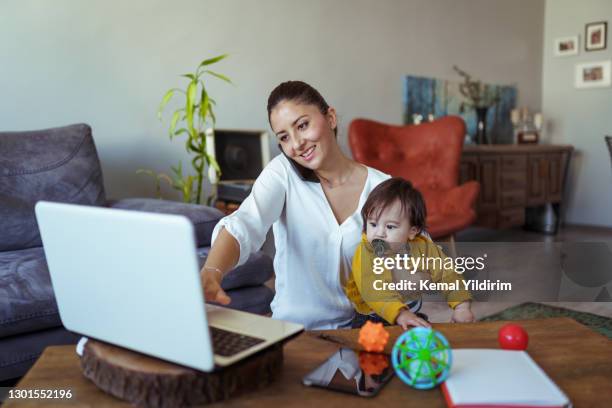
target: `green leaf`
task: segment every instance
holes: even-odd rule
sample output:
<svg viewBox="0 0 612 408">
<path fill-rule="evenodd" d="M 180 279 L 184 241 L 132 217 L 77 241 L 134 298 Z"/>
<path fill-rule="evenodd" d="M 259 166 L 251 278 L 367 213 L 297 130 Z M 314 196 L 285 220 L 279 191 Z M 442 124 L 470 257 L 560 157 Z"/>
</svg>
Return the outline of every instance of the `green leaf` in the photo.
<svg viewBox="0 0 612 408">
<path fill-rule="evenodd" d="M 169 186 L 172 186 L 172 179 L 167 174 L 163 173 L 159 173 L 157 177 L 158 177 L 159 180 L 163 180 L 167 182 Z"/>
<path fill-rule="evenodd" d="M 196 153 L 200 151 L 200 149 L 193 139 L 191 138 L 189 139 L 188 152 L 190 151 L 190 150 Z"/>
<path fill-rule="evenodd" d="M 187 101 L 188 105 L 186 108 L 187 111 L 190 107 L 192 110 L 195 103 L 196 94 L 197 90 L 197 82 L 193 81 L 189 84 L 187 91 Z"/>
<path fill-rule="evenodd" d="M 172 89 L 168 91 L 167 91 L 162 100 L 159 106 L 158 111 L 158 117 L 160 121 L 162 118 L 162 112 L 165 107 L 172 97 L 175 91 L 176 90 Z"/>
<path fill-rule="evenodd" d="M 174 132 L 174 136 L 178 136 L 184 133 L 188 133 L 188 130 L 184 128 L 182 128 Z"/>
<path fill-rule="evenodd" d="M 199 149 L 193 138 L 192 139 L 191 137 L 186 140 L 185 145 L 186 150 L 188 153 L 191 152 L 198 153 L 199 151 Z"/>
<path fill-rule="evenodd" d="M 180 117 L 180 113 L 179 111 L 175 111 L 172 117 L 169 129 L 169 135 L 171 139 L 174 135 L 176 126 L 178 121 Z"/>
<path fill-rule="evenodd" d="M 206 121 L 206 116 L 208 112 L 209 102 L 209 97 L 202 83 L 201 100 L 199 112 L 199 115 L 202 120 Z"/>
<path fill-rule="evenodd" d="M 213 156 L 207 155 L 207 160 L 210 166 L 212 166 L 219 176 L 221 174 L 221 170 L 219 165 L 217 161 Z"/>
<path fill-rule="evenodd" d="M 198 137 L 199 142 L 198 146 L 199 148 L 198 153 L 204 155 L 206 151 L 206 133 L 204 132 L 199 132 Z"/>
<path fill-rule="evenodd" d="M 197 156 L 192 159 L 192 164 L 194 168 L 199 173 L 203 170 L 204 166 L 204 161 L 202 156 Z"/>
<path fill-rule="evenodd" d="M 136 174 L 144 174 L 152 176 L 154 176 L 154 172 L 152 170 L 144 169 L 137 169 Z"/>
<path fill-rule="evenodd" d="M 186 100 L 186 108 L 185 106 L 187 125 L 190 133 L 194 133 L 193 118 L 195 100 L 197 89 L 197 82 L 193 81 L 189 84 L 187 91 Z"/>
<path fill-rule="evenodd" d="M 194 182 L 193 176 L 189 175 L 185 178 L 185 179 L 183 183 L 183 190 L 182 188 L 183 196 L 183 201 L 187 203 L 188 203 L 192 202 L 192 198 L 193 180 Z"/>
<path fill-rule="evenodd" d="M 200 63 L 199 66 L 200 67 L 213 64 L 222 60 L 229 56 L 227 55 L 229 54 L 222 54 L 224 55 L 219 55 L 219 56 L 208 59 L 205 60 Z"/>
<path fill-rule="evenodd" d="M 209 103 L 209 114 L 213 122 L 213 125 L 216 124 L 216 116 L 215 116 L 213 111 L 212 106 L 211 107 Z"/>
<path fill-rule="evenodd" d="M 182 163 L 180 160 L 179 163 L 177 167 L 171 166 L 171 168 L 176 175 L 181 177 L 182 180 Z"/>
<path fill-rule="evenodd" d="M 228 83 L 232 84 L 232 82 L 228 77 L 224 75 L 210 70 L 206 70 L 205 72 L 210 74 Z"/>
<path fill-rule="evenodd" d="M 189 74 L 185 74 L 181 75 L 181 77 L 185 77 L 191 79 L 192 81 L 196 79 L 195 75 L 191 73 L 187 73 Z"/>
</svg>

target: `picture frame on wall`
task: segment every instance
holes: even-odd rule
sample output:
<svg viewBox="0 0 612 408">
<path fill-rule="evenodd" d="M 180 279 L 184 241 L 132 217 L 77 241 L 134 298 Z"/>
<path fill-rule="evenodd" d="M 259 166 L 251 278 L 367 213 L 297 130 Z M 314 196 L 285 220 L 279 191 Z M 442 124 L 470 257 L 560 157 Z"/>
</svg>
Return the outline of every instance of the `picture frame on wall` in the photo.
<svg viewBox="0 0 612 408">
<path fill-rule="evenodd" d="M 586 24 L 585 29 L 585 51 L 595 51 L 602 50 L 606 49 L 607 45 L 607 22 L 595 22 Z"/>
<path fill-rule="evenodd" d="M 611 80 L 611 60 L 591 62 L 576 64 L 575 77 L 575 87 L 580 89 L 591 88 L 610 87 L 612 83 Z"/>
<path fill-rule="evenodd" d="M 570 36 L 568 37 L 564 37 L 556 38 L 554 44 L 554 55 L 559 57 L 566 56 L 577 55 L 579 52 L 579 36 Z"/>
</svg>

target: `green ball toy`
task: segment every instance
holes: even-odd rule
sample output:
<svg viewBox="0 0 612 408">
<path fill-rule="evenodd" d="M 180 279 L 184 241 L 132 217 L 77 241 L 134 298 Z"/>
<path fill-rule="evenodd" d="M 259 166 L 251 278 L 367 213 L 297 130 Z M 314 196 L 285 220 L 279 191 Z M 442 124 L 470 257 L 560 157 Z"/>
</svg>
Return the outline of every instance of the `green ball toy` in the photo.
<svg viewBox="0 0 612 408">
<path fill-rule="evenodd" d="M 449 374 L 452 362 L 452 352 L 448 341 L 440 332 L 430 328 L 416 327 L 402 334 L 394 344 L 391 357 L 394 370 L 400 379 L 406 384 L 418 389 L 430 389 L 445 381 Z"/>
</svg>

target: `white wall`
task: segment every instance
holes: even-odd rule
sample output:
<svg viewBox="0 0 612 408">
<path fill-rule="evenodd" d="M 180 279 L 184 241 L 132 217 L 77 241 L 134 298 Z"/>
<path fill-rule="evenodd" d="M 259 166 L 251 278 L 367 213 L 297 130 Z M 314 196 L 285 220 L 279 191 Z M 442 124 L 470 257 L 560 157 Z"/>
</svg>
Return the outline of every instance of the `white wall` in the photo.
<svg viewBox="0 0 612 408">
<path fill-rule="evenodd" d="M 216 82 L 209 87 L 218 104 L 218 127 L 268 129 L 265 107 L 268 94 L 276 84 L 289 79 L 304 79 L 316 87 L 340 113 L 340 141 L 346 152 L 346 127 L 354 117 L 366 117 L 392 123 L 402 123 L 402 76 L 409 74 L 458 79 L 451 66 L 455 64 L 487 82 L 518 84 L 520 104 L 540 108 L 544 1 L 523 0 L 314 0 L 208 1 L 114 0 L 14 0 L 0 2 L 0 128 L 17 130 L 41 128 L 77 122 L 91 123 L 102 162 L 108 196 L 117 197 L 153 195 L 153 187 L 148 179 L 133 173 L 141 167 L 166 170 L 184 156 L 183 144 L 168 142 L 164 125 L 156 121 L 156 107 L 165 90 L 180 83 L 179 74 L 192 70 L 202 58 L 228 52 L 232 57 L 215 68 L 233 78 L 235 87 Z"/>
<path fill-rule="evenodd" d="M 598 21 L 608 21 L 608 31 L 612 28 L 612 0 L 584 0 L 579 2 L 571 0 L 547 0 L 545 11 L 545 32 L 544 39 L 542 107 L 548 121 L 546 139 L 553 143 L 572 144 L 576 149 L 568 178 L 566 223 L 612 226 L 612 173 L 609 155 L 604 143 L 604 134 L 612 135 L 612 88 L 584 89 L 574 89 L 574 71 L 577 63 L 612 59 L 612 36 L 609 32 L 607 50 L 586 52 L 584 48 L 584 38 L 585 24 Z M 554 38 L 580 35 L 580 55 L 560 58 L 553 55 Z"/>
</svg>

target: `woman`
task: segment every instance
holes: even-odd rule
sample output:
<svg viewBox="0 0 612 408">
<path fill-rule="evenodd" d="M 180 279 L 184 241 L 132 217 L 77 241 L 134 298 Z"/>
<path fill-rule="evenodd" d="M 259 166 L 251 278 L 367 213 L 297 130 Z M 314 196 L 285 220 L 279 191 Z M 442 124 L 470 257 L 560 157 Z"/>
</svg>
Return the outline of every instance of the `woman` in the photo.
<svg viewBox="0 0 612 408">
<path fill-rule="evenodd" d="M 343 292 L 343 286 L 350 272 L 351 258 L 360 240 L 362 225 L 360 210 L 370 191 L 390 176 L 351 160 L 343 154 L 337 142 L 337 120 L 335 111 L 313 87 L 301 81 L 288 81 L 277 86 L 269 96 L 267 109 L 270 125 L 277 138 L 283 154 L 276 157 L 267 165 L 255 182 L 251 193 L 236 212 L 222 219 L 214 229 L 213 244 L 201 273 L 207 300 L 227 304 L 230 300 L 220 286 L 224 273 L 246 261 L 251 253 L 260 249 L 271 225 L 273 229 L 276 251 L 274 261 L 276 293 L 271 305 L 273 317 L 303 324 L 308 329 L 328 329 L 349 326 L 355 310 Z"/>
</svg>

